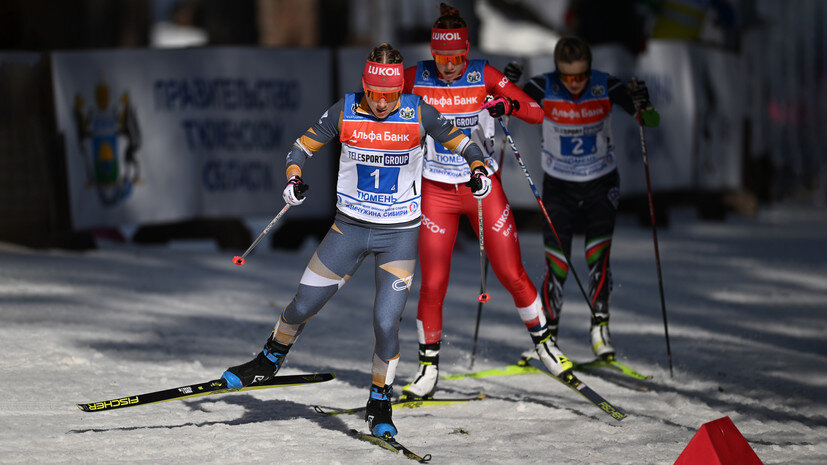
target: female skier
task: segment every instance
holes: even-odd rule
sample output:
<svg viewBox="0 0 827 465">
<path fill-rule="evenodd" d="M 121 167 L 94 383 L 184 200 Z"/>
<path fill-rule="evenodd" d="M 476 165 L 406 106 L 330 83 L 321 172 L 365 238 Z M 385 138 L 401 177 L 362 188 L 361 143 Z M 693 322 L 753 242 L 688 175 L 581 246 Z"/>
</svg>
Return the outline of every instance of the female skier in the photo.
<svg viewBox="0 0 827 465">
<path fill-rule="evenodd" d="M 372 378 L 366 416 L 371 434 L 380 437 L 396 436 L 397 430 L 393 423 L 390 396 L 399 355 L 398 326 L 408 295 L 415 267 L 421 211 L 422 140 L 426 134 L 460 155 L 473 175 L 470 189 L 482 195 L 490 189 L 490 179 L 484 175 L 483 155 L 476 144 L 418 96 L 403 93 L 403 67 L 401 54 L 388 44 L 382 44 L 371 51 L 364 68 L 361 92 L 349 93 L 327 110 L 317 122 L 298 138 L 287 155 L 286 172 L 288 181 L 282 197 L 289 205 L 301 205 L 307 187 L 301 179 L 303 162 L 335 137 L 342 143 L 337 182 L 337 211 L 334 222 L 304 271 L 296 295 L 280 316 L 261 353 L 251 361 L 228 369 L 222 376 L 231 388 L 254 385 L 272 378 L 282 365 L 285 357 L 307 323 L 349 278 L 368 254 L 375 256 L 376 294 L 373 309 L 375 344 L 372 366 Z"/>
<path fill-rule="evenodd" d="M 405 70 L 405 89 L 432 105 L 483 148 L 488 173 L 497 173 L 498 164 L 490 155 L 496 117 L 512 115 L 536 125 L 543 119 L 543 109 L 503 74 L 482 60 L 468 60 L 469 47 L 467 26 L 457 10 L 441 3 L 441 16 L 432 27 L 431 50 L 434 59 L 421 62 Z M 424 164 L 422 200 L 423 220 L 419 238 L 420 264 L 422 279 L 417 314 L 420 365 L 414 381 L 402 388 L 405 397 L 431 397 L 436 388 L 442 327 L 443 302 L 447 290 L 451 257 L 457 233 L 459 218 L 464 215 L 474 224 L 478 224 L 477 201 L 465 184 L 472 174 L 461 155 L 433 138 L 427 138 Z M 511 294 L 520 317 L 530 333 L 541 360 L 553 375 L 560 375 L 571 369 L 572 364 L 560 351 L 550 337 L 539 294 L 523 268 L 515 221 L 498 176 L 491 176 L 491 193 L 482 201 L 485 250 L 493 270 L 499 280 Z M 488 95 L 495 97 L 486 111 L 481 108 Z"/>
<path fill-rule="evenodd" d="M 599 358 L 610 361 L 615 355 L 608 328 L 610 295 L 612 288 L 612 276 L 609 257 L 619 198 L 619 178 L 611 137 L 611 121 L 612 105 L 616 104 L 647 126 L 658 126 L 659 117 L 649 100 L 648 90 L 643 80 L 631 89 L 619 79 L 604 72 L 592 69 L 592 57 L 589 44 L 574 36 L 559 39 L 554 52 L 556 71 L 534 76 L 524 87 L 525 92 L 544 107 L 542 154 L 544 174 L 542 200 L 556 231 L 546 224 L 543 233 L 546 256 L 546 276 L 543 288 L 543 300 L 551 321 L 550 325 L 555 339 L 563 302 L 563 286 L 568 274 L 566 257 L 570 257 L 574 226 L 579 218 L 585 224 L 585 254 L 589 269 L 588 294 L 592 311 L 590 337 L 593 353 Z"/>
</svg>

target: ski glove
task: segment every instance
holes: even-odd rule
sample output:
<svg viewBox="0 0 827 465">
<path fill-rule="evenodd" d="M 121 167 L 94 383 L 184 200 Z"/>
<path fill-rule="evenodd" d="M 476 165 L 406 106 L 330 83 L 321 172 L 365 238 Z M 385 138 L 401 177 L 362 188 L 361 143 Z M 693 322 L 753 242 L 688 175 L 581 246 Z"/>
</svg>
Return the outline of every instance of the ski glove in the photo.
<svg viewBox="0 0 827 465">
<path fill-rule="evenodd" d="M 637 110 L 635 117 L 638 121 L 649 127 L 654 127 L 658 126 L 660 119 L 659 113 L 653 107 L 649 99 L 649 94 L 648 89 L 644 81 L 636 81 L 629 92 L 631 99 Z"/>
<path fill-rule="evenodd" d="M 515 61 L 513 61 L 508 63 L 504 69 L 503 74 L 513 83 L 517 83 L 522 75 L 523 69 L 522 65 Z"/>
<path fill-rule="evenodd" d="M 292 206 L 297 206 L 302 204 L 306 198 L 304 194 L 309 188 L 309 186 L 303 182 L 300 176 L 294 174 L 288 181 L 283 193 L 283 198 L 286 203 Z"/>
<path fill-rule="evenodd" d="M 644 108 L 646 105 L 650 105 L 649 98 L 649 94 L 648 89 L 644 81 L 633 81 L 632 87 L 629 92 L 629 96 L 631 97 L 632 101 L 636 107 Z"/>
<path fill-rule="evenodd" d="M 519 102 L 508 97 L 498 97 L 482 104 L 482 108 L 487 110 L 492 117 L 497 118 L 507 115 L 511 115 L 515 111 L 519 110 L 520 106 Z"/>
<path fill-rule="evenodd" d="M 479 199 L 483 199 L 491 192 L 492 184 L 490 179 L 487 174 L 487 169 L 483 166 L 478 166 L 472 171 L 470 180 L 464 184 L 470 188 L 475 198 Z"/>
</svg>

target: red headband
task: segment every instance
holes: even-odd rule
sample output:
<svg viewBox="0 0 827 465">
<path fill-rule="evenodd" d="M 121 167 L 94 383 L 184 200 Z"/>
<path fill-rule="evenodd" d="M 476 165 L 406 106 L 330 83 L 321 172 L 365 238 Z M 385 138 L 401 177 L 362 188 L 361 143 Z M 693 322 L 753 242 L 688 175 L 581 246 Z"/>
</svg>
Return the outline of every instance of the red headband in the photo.
<svg viewBox="0 0 827 465">
<path fill-rule="evenodd" d="M 378 63 L 367 60 L 365 66 L 362 81 L 364 86 L 368 85 L 378 87 L 392 88 L 401 90 L 404 84 L 403 67 L 402 63 L 389 64 L 383 63 Z"/>
<path fill-rule="evenodd" d="M 436 28 L 432 28 L 431 43 L 431 49 L 436 50 L 454 50 L 467 49 L 469 44 L 468 39 L 468 32 L 466 27 L 461 28 L 447 29 Z"/>
</svg>

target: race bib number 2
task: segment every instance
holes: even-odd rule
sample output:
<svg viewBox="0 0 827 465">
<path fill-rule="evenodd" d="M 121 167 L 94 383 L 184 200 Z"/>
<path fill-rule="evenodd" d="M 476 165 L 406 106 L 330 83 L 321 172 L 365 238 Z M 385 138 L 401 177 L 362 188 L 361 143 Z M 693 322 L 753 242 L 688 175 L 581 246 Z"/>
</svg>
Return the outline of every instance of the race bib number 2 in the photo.
<svg viewBox="0 0 827 465">
<path fill-rule="evenodd" d="M 565 156 L 577 156 L 590 155 L 596 153 L 596 135 L 581 135 L 583 136 L 569 137 L 561 137 L 561 154 Z"/>
</svg>

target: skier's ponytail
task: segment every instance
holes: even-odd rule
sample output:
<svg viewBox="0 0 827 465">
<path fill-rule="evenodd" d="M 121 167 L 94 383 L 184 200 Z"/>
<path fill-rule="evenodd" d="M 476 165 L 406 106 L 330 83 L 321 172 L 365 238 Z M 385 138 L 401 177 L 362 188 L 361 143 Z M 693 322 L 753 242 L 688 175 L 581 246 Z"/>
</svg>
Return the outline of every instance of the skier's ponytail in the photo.
<svg viewBox="0 0 827 465">
<path fill-rule="evenodd" d="M 460 15 L 459 10 L 443 2 L 440 5 L 440 16 L 433 25 L 433 28 L 442 29 L 447 29 L 464 28 L 468 26 Z"/>
</svg>

